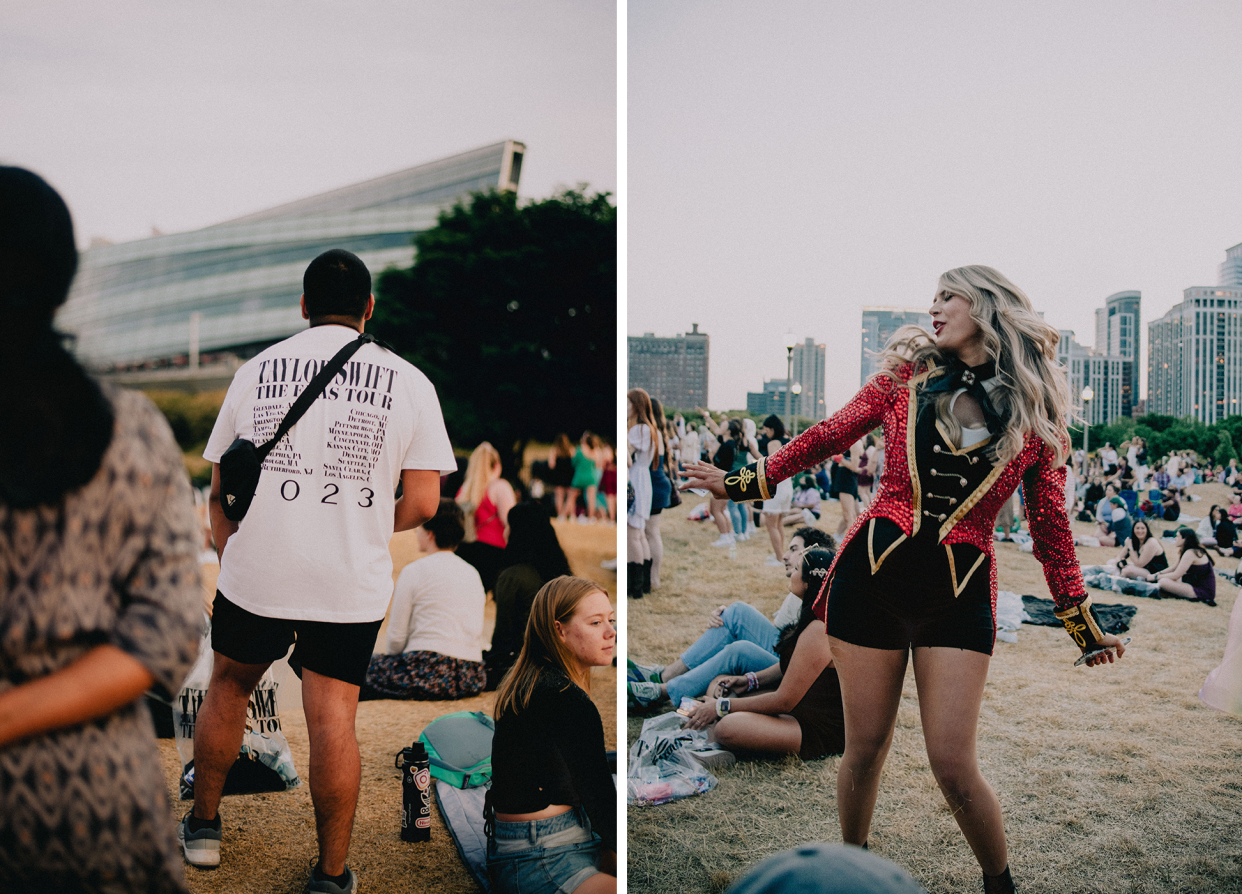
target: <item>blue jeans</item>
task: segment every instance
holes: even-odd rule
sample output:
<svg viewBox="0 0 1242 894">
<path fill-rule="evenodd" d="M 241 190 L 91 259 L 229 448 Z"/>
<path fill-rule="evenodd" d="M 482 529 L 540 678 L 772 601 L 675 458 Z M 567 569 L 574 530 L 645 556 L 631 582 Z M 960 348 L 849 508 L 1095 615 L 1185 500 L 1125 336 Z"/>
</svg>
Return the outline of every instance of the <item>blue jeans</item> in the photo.
<svg viewBox="0 0 1242 894">
<path fill-rule="evenodd" d="M 589 821 L 580 807 L 547 819 L 518 823 L 496 821 L 494 835 L 488 846 L 487 868 L 493 891 L 499 894 L 568 894 L 598 871 L 602 846 L 600 838 L 592 833 Z"/>
<path fill-rule="evenodd" d="M 741 504 L 730 501 L 727 505 L 729 515 L 732 522 L 734 533 L 739 535 L 747 533 L 749 529 L 753 529 L 753 524 L 751 524 L 750 513 L 751 503 Z"/>
<path fill-rule="evenodd" d="M 774 652 L 779 632 L 773 623 L 754 607 L 739 601 L 728 606 L 722 616 L 723 626 L 710 628 L 681 656 L 681 660 L 690 668 L 689 672 L 667 682 L 668 697 L 675 707 L 684 695 L 694 697 L 703 694 L 713 678 L 720 675 L 741 675 L 751 671 L 758 672 L 776 663 L 777 657 Z"/>
</svg>

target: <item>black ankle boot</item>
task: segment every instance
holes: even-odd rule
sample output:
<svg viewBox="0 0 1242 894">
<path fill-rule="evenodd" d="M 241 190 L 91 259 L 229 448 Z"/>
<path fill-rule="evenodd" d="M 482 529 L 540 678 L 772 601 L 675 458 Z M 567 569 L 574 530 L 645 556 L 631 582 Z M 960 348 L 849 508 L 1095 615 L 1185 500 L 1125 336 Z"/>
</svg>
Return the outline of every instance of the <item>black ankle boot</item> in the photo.
<svg viewBox="0 0 1242 894">
<path fill-rule="evenodd" d="M 644 597 L 642 586 L 643 580 L 643 563 L 627 562 L 627 597 L 635 599 L 640 599 Z"/>
<path fill-rule="evenodd" d="M 1011 876 L 1009 867 L 1007 866 L 1001 874 L 994 876 L 983 873 L 984 887 L 985 894 L 1015 894 L 1016 890 Z"/>
<path fill-rule="evenodd" d="M 652 592 L 651 575 L 653 560 L 649 559 L 642 562 L 642 592 L 645 594 Z"/>
</svg>

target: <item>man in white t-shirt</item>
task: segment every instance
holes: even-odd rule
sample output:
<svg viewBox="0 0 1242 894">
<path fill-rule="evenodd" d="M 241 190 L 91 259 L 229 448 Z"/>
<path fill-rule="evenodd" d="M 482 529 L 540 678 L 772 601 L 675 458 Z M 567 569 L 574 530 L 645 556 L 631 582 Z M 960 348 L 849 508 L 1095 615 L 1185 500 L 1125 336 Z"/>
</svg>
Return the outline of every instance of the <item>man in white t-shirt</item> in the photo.
<svg viewBox="0 0 1242 894">
<path fill-rule="evenodd" d="M 270 664 L 297 642 L 289 663 L 300 673 L 310 748 L 310 784 L 318 831 L 319 861 L 312 873 L 310 892 L 353 892 L 357 879 L 345 864 L 360 784 L 360 761 L 354 725 L 359 691 L 392 591 L 392 568 L 388 545 L 393 532 L 418 527 L 436 513 L 441 475 L 457 468 L 433 385 L 414 366 L 377 344 L 364 344 L 267 458 L 249 512 L 239 524 L 226 519 L 220 501 L 219 460 L 236 437 L 264 444 L 317 371 L 362 331 L 374 308 L 370 274 L 360 258 L 336 248 L 317 257 L 305 271 L 302 310 L 310 328 L 261 352 L 236 372 L 203 456 L 214 464 L 209 511 L 221 564 L 213 610 L 214 667 L 209 689 L 195 721 L 195 804 L 177 829 L 187 861 L 202 868 L 218 865 L 221 833 L 217 812 L 225 777 L 240 750 L 249 696 Z M 404 494 L 393 497 L 398 481 Z"/>
<path fill-rule="evenodd" d="M 389 613 L 384 653 L 372 655 L 360 696 L 361 700 L 382 699 L 449 700 L 474 696 L 484 691 L 487 676 L 482 653 L 488 644 L 483 635 L 486 595 L 478 571 L 454 553 L 466 534 L 462 509 L 453 499 L 441 498 L 437 514 L 416 531 L 418 546 L 423 557 L 405 566 L 398 578 Z"/>
</svg>

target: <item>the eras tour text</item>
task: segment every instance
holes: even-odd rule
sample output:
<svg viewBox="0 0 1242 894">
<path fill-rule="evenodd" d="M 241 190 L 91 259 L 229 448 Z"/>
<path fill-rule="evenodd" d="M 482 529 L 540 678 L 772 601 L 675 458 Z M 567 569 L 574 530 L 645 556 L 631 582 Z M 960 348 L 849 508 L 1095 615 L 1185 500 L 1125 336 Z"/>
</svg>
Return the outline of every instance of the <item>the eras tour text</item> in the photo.
<svg viewBox="0 0 1242 894">
<path fill-rule="evenodd" d="M 343 482 L 368 482 L 381 454 L 398 374 L 396 370 L 366 362 L 352 361 L 330 382 L 318 400 L 334 402 L 348 410 L 342 418 L 338 409 L 332 413 L 324 444 L 323 461 L 318 468 L 291 447 L 288 439 L 283 439 L 267 457 L 263 469 L 285 478 L 280 494 L 287 500 L 297 499 L 306 485 L 296 479 L 316 476 Z M 254 441 L 259 444 L 271 439 L 293 402 L 327 361 L 297 358 L 275 358 L 261 362 L 253 409 Z M 330 481 L 324 485 L 325 495 L 321 502 L 334 505 L 342 487 Z M 372 492 L 362 487 L 359 505 L 369 506 Z"/>
</svg>

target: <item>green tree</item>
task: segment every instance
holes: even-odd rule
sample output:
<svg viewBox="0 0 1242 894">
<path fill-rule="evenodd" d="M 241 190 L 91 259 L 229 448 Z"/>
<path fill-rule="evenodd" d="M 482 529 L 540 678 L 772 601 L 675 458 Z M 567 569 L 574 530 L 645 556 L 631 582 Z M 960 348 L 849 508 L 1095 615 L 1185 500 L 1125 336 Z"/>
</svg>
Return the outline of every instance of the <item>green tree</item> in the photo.
<svg viewBox="0 0 1242 894">
<path fill-rule="evenodd" d="M 1215 463 L 1222 466 L 1227 465 L 1229 460 L 1237 458 L 1237 454 L 1230 432 L 1226 429 L 1222 429 L 1220 432 L 1219 442 L 1213 457 Z"/>
<path fill-rule="evenodd" d="M 605 192 L 588 196 L 583 188 L 522 205 L 511 192 L 481 192 L 441 213 L 436 226 L 415 238 L 416 260 L 410 269 L 388 269 L 379 277 L 372 331 L 421 369 L 436 386 L 452 441 L 465 449 L 489 439 L 500 452 L 508 475 L 519 469 L 524 448 L 532 440 L 551 440 L 562 430 L 576 439 L 585 428 L 611 435 L 616 426 L 616 209 Z"/>
</svg>

